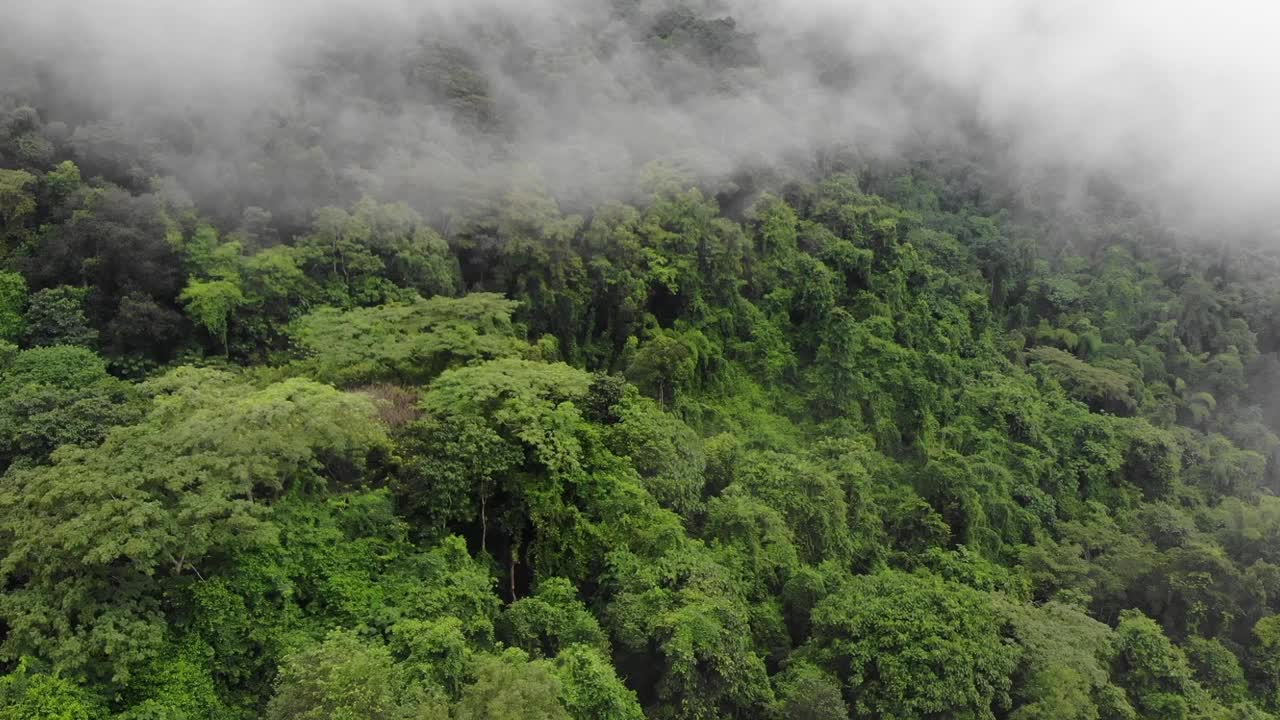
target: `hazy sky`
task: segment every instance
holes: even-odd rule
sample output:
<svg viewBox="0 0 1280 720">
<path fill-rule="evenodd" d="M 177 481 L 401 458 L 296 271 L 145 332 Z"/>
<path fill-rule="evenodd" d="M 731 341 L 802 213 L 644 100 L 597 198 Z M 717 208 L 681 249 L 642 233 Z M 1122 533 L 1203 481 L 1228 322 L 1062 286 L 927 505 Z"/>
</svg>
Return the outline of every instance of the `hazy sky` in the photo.
<svg viewBox="0 0 1280 720">
<path fill-rule="evenodd" d="M 267 204 L 326 194 L 331 186 L 407 199 L 429 210 L 477 179 L 531 165 L 563 196 L 608 195 L 632 184 L 637 167 L 656 158 L 674 159 L 711 180 L 746 163 L 783 163 L 800 168 L 821 148 L 854 144 L 865 153 L 891 156 L 902 143 L 959 137 L 975 125 L 995 141 L 1013 173 L 1049 167 L 1112 172 L 1127 185 L 1207 218 L 1238 213 L 1266 214 L 1280 185 L 1280 43 L 1280 3 L 1243 0 L 693 0 L 703 19 L 736 18 L 726 37 L 739 44 L 714 59 L 669 49 L 644 37 L 667 0 L 206 0 L 9 0 L 0 39 L 0 94 L 38 103 L 49 121 L 66 120 L 87 154 L 115 146 L 140 148 L 154 167 L 175 175 L 202 200 Z M 496 122 L 477 131 L 467 108 L 442 102 L 441 56 L 462 64 L 478 78 Z"/>
</svg>

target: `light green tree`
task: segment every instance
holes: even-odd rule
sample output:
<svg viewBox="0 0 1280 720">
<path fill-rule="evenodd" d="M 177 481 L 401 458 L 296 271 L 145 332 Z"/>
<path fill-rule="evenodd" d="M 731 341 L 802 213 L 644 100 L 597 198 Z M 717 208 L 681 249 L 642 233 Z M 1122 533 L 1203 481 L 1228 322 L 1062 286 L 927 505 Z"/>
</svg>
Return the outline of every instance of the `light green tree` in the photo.
<svg viewBox="0 0 1280 720">
<path fill-rule="evenodd" d="M 190 317 L 218 341 L 225 353 L 229 353 L 228 332 L 231 320 L 237 309 L 246 304 L 247 299 L 238 283 L 232 280 L 213 280 L 211 281 L 193 281 L 188 284 L 179 297 Z"/>
</svg>

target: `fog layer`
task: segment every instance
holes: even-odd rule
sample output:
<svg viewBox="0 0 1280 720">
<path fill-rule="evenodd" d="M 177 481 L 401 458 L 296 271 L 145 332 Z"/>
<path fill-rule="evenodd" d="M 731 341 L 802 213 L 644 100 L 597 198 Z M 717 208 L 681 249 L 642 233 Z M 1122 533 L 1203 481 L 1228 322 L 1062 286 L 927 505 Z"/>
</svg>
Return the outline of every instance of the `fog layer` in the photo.
<svg viewBox="0 0 1280 720">
<path fill-rule="evenodd" d="M 254 204 L 300 220 L 316 205 L 366 194 L 409 201 L 424 212 L 440 212 L 513 175 L 536 176 L 567 203 L 624 195 L 649 163 L 662 160 L 710 184 L 723 184 L 744 168 L 806 174 L 833 158 L 873 163 L 931 150 L 968 152 L 1004 175 L 1012 186 L 1103 173 L 1166 209 L 1205 219 L 1264 216 L 1280 180 L 1280 142 L 1276 138 L 1280 52 L 1271 40 L 1280 10 L 1264 2 L 980 0 L 962 3 L 945 0 L 742 0 L 675 2 L 660 0 L 458 0 L 424 3 L 405 0 L 231 0 L 179 3 L 156 0 L 10 0 L 0 30 L 0 109 L 33 105 L 46 135 L 66 141 L 87 171 L 135 180 L 168 175 L 215 215 Z"/>
</svg>

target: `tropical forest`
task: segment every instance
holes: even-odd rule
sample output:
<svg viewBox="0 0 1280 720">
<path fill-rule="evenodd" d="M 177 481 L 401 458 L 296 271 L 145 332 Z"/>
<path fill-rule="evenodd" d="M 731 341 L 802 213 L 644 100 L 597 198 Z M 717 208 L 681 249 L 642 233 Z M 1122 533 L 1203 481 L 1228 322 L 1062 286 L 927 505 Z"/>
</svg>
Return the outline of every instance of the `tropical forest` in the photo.
<svg viewBox="0 0 1280 720">
<path fill-rule="evenodd" d="M 957 87 L 839 23 L 802 32 L 776 15 L 823 3 L 676 2 L 446 3 L 371 2 L 335 16 L 306 0 L 193 11 L 145 1 L 18 3 L 0 52 L 0 720 L 1265 720 L 1280 717 L 1280 235 L 1204 192 L 1196 204 L 1130 165 L 1026 151 L 1038 125 L 996 122 Z M 771 29 L 813 42 L 785 52 Z M 890 96 L 920 101 L 890 112 Z"/>
</svg>

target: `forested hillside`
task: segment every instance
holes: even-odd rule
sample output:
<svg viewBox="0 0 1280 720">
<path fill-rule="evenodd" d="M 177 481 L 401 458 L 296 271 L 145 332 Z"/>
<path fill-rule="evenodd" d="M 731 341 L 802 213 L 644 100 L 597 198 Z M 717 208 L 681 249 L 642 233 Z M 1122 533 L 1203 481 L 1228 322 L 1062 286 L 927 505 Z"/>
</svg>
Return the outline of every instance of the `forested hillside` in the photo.
<svg viewBox="0 0 1280 720">
<path fill-rule="evenodd" d="M 197 157 L 217 119 L 166 121 L 125 131 L 37 70 L 0 100 L 0 720 L 714 720 L 1193 720 L 1265 720 L 1280 712 L 1280 258 L 1274 247 L 1182 230 L 1116 182 L 1094 178 L 1068 203 L 1018 191 L 979 150 L 874 157 L 833 151 L 803 173 L 753 167 L 716 180 L 658 157 L 616 184 L 566 198 L 535 162 L 475 181 L 440 204 L 398 182 L 353 182 L 324 127 L 276 123 L 274 136 L 249 138 L 262 182 L 199 183 L 175 157 Z M 430 43 L 397 73 L 430 86 L 423 99 L 481 137 L 508 133 L 500 92 L 465 54 Z M 753 38 L 722 17 L 681 10 L 633 21 L 645 48 L 723 77 L 758 62 Z M 343 56 L 325 77 L 380 71 L 375 59 Z"/>
</svg>

